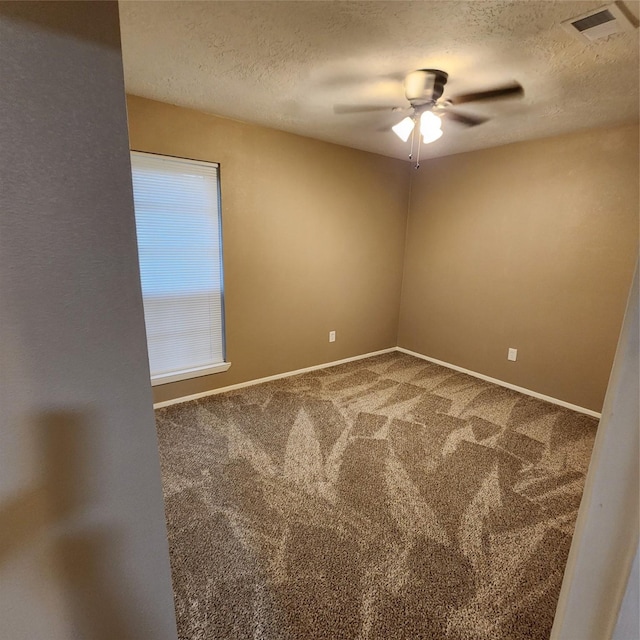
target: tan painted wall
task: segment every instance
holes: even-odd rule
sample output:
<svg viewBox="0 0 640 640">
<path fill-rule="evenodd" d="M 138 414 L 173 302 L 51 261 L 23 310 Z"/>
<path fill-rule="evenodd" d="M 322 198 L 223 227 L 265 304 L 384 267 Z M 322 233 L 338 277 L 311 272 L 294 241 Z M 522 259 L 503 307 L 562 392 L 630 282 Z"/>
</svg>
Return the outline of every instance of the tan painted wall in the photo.
<svg viewBox="0 0 640 640">
<path fill-rule="evenodd" d="M 395 346 L 396 342 L 410 173 L 405 162 L 135 97 L 128 98 L 131 149 L 220 162 L 226 296 L 227 357 L 232 363 L 230 371 L 153 388 L 156 402 Z M 329 344 L 328 331 L 337 330 L 337 342 Z"/>
<path fill-rule="evenodd" d="M 638 126 L 630 126 L 605 130 L 594 130 L 425 161 L 412 179 L 398 345 L 592 410 L 601 411 L 638 250 Z M 518 348 L 518 362 L 507 362 L 507 347 Z"/>
</svg>

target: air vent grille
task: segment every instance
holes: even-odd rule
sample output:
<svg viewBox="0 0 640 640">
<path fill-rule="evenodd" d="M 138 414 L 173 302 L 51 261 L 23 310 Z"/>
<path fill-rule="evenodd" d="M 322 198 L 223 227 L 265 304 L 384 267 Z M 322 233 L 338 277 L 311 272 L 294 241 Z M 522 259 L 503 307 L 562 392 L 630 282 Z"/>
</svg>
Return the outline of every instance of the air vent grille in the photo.
<svg viewBox="0 0 640 640">
<path fill-rule="evenodd" d="M 610 4 L 591 11 L 563 22 L 562 25 L 567 31 L 581 39 L 585 39 L 591 42 L 597 40 L 619 33 L 635 29 L 635 25 L 631 23 L 627 16 L 621 10 L 616 4 Z"/>
<path fill-rule="evenodd" d="M 582 32 L 588 29 L 613 20 L 616 20 L 609 10 L 604 10 L 584 18 L 572 22 L 573 25 L 578 31 Z"/>
</svg>

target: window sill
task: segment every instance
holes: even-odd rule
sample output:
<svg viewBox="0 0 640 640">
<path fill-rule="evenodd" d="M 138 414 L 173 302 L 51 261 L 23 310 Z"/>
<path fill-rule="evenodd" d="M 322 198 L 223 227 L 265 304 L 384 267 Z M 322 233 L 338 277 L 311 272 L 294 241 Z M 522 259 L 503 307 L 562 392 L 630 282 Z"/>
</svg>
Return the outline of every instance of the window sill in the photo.
<svg viewBox="0 0 640 640">
<path fill-rule="evenodd" d="M 151 378 L 151 382 L 152 386 L 156 386 L 207 375 L 224 372 L 230 368 L 231 364 L 229 361 L 222 363 L 210 366 L 173 373 L 157 375 Z"/>
</svg>

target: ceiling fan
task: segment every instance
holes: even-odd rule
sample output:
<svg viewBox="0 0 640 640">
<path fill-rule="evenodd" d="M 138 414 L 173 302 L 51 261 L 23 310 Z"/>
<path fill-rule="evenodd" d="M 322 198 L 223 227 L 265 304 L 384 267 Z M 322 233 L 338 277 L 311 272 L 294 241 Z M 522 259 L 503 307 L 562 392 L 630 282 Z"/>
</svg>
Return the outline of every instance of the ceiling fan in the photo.
<svg viewBox="0 0 640 640">
<path fill-rule="evenodd" d="M 505 86 L 483 91 L 464 94 L 442 100 L 445 85 L 449 75 L 444 71 L 433 69 L 421 69 L 409 73 L 405 78 L 403 84 L 409 107 L 402 107 L 335 105 L 334 113 L 354 113 L 372 111 L 408 112 L 406 116 L 391 128 L 405 143 L 411 135 L 411 147 L 409 159 L 413 158 L 416 129 L 416 125 L 419 121 L 419 136 L 426 145 L 442 137 L 441 118 L 446 118 L 467 126 L 475 126 L 484 123 L 488 118 L 459 113 L 450 107 L 470 102 L 523 96 L 524 92 L 522 86 L 515 82 Z M 420 140 L 418 141 L 416 168 L 419 168 Z"/>
</svg>

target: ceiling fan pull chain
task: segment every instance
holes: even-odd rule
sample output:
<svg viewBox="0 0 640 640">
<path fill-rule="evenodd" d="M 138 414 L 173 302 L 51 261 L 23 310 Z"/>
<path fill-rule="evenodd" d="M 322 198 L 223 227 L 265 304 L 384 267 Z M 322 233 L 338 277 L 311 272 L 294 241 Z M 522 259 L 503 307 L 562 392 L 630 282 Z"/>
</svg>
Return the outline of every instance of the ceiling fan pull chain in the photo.
<svg viewBox="0 0 640 640">
<path fill-rule="evenodd" d="M 414 143 L 416 131 L 416 127 L 414 122 L 414 127 L 411 134 L 411 143 L 410 150 L 409 159 L 410 161 L 413 157 Z"/>
<path fill-rule="evenodd" d="M 420 157 L 421 141 L 420 136 L 418 140 L 417 155 L 416 160 L 415 169 L 419 169 L 420 165 Z"/>
</svg>

